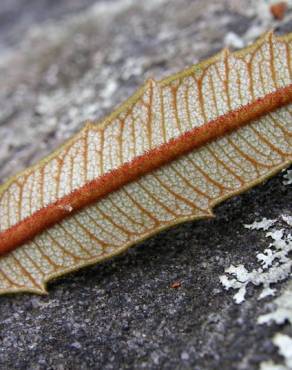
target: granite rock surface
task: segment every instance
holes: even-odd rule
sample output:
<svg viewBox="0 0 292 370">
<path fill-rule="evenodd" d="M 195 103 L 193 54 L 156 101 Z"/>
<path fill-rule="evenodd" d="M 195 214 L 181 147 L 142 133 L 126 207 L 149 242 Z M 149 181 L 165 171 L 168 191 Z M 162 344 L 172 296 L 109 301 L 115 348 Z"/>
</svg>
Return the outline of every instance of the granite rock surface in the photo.
<svg viewBox="0 0 292 370">
<path fill-rule="evenodd" d="M 279 364 L 283 360 L 270 339 L 279 331 L 291 336 L 292 330 L 288 324 L 257 325 L 257 317 L 267 311 L 271 296 L 258 301 L 260 288 L 248 285 L 246 301 L 239 305 L 233 301 L 234 291 L 226 291 L 218 279 L 230 265 L 242 264 L 251 270 L 259 266 L 254 254 L 265 249 L 269 244 L 263 232 L 246 229 L 243 225 L 263 218 L 278 219 L 284 214 L 291 214 L 291 186 L 283 185 L 283 174 L 279 174 L 262 185 L 226 202 L 215 209 L 216 219 L 187 223 L 155 236 L 114 259 L 67 276 L 49 284 L 49 295 L 43 297 L 26 294 L 0 296 L 0 369 L 51 369 L 55 370 L 80 369 L 237 369 L 246 370 L 258 369 L 263 361 L 272 360 Z M 265 1 L 157 0 L 142 1 L 126 0 L 97 1 L 89 0 L 58 1 L 20 0 L 3 0 L 0 4 L 0 74 L 1 78 L 0 101 L 0 182 L 49 153 L 82 127 L 85 119 L 98 120 L 133 93 L 148 78 L 160 79 L 199 61 L 228 46 L 232 49 L 244 46 L 272 27 L 279 33 L 292 31 L 292 13 L 289 9 L 282 22 L 273 20 Z M 275 291 L 280 292 L 282 285 L 277 282 Z"/>
</svg>

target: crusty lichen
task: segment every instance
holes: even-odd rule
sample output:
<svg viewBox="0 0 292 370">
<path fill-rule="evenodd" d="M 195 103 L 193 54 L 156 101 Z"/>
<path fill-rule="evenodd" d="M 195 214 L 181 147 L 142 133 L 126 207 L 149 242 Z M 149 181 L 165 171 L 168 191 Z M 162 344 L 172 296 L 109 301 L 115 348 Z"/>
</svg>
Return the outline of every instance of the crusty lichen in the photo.
<svg viewBox="0 0 292 370">
<path fill-rule="evenodd" d="M 286 320 L 292 324 L 292 281 L 291 279 L 284 288 L 283 293 L 272 302 L 272 305 L 276 308 L 272 312 L 259 316 L 257 322 L 260 324 L 269 323 L 273 321 L 279 324 L 283 324 Z"/>
<path fill-rule="evenodd" d="M 284 324 L 286 322 L 292 323 L 292 280 L 290 280 L 283 289 L 283 293 L 270 304 L 274 309 L 272 312 L 259 316 L 257 322 L 260 324 L 268 324 L 274 322 L 280 325 Z M 292 338 L 286 335 L 280 334 L 282 333 L 277 333 L 272 340 L 275 345 L 279 348 L 279 353 L 284 357 L 284 361 L 285 365 L 276 364 L 272 361 L 268 361 L 262 362 L 260 366 L 260 370 L 288 370 L 292 368 Z"/>
<path fill-rule="evenodd" d="M 279 354 L 283 356 L 284 358 L 284 365 L 280 365 L 275 363 L 272 361 L 266 361 L 261 363 L 260 366 L 260 370 L 291 370 L 292 368 L 292 338 L 286 335 L 279 333 L 277 333 L 273 338 L 273 342 L 278 348 Z"/>
<path fill-rule="evenodd" d="M 272 231 L 266 233 L 266 237 L 272 239 L 272 241 L 262 253 L 258 252 L 256 258 L 260 264 L 260 267 L 249 272 L 243 264 L 236 266 L 232 265 L 225 270 L 225 274 L 220 277 L 220 281 L 227 290 L 231 288 L 239 290 L 234 296 L 234 299 L 237 304 L 242 303 L 245 299 L 246 289 L 249 283 L 257 286 L 262 285 L 263 287 L 262 291 L 259 296 L 259 299 L 275 294 L 275 289 L 270 285 L 286 279 L 291 275 L 292 260 L 288 256 L 292 249 L 292 235 L 283 229 L 277 229 L 277 220 L 269 220 L 265 218 L 259 222 L 255 222 L 250 225 L 245 225 L 246 228 L 259 230 L 261 229 L 266 231 L 272 228 Z M 282 219 L 288 223 L 291 219 L 285 215 Z"/>
<path fill-rule="evenodd" d="M 286 185 L 291 185 L 292 183 L 292 170 L 287 170 L 287 172 L 285 173 L 283 177 L 284 177 L 283 184 Z"/>
<path fill-rule="evenodd" d="M 234 299 L 237 304 L 241 303 L 245 300 L 246 288 L 248 284 L 262 285 L 263 289 L 259 296 L 259 299 L 275 293 L 275 288 L 271 288 L 271 284 L 281 281 L 292 276 L 291 273 L 292 261 L 289 255 L 292 250 L 292 235 L 289 229 L 292 225 L 292 216 L 284 214 L 278 219 L 268 219 L 264 218 L 260 221 L 244 226 L 251 230 L 262 230 L 266 231 L 265 237 L 273 240 L 264 251 L 256 253 L 256 259 L 260 263 L 260 267 L 249 272 L 244 265 L 231 266 L 225 270 L 225 274 L 220 277 L 220 280 L 226 289 L 234 288 L 239 291 L 234 295 Z M 272 308 L 271 312 L 259 316 L 257 320 L 257 324 L 267 324 L 274 322 L 281 325 L 287 322 L 292 325 L 292 280 L 289 280 L 282 290 L 282 294 L 267 306 Z M 273 344 L 278 348 L 279 354 L 283 356 L 284 360 L 284 364 L 278 364 L 271 360 L 260 363 L 260 370 L 292 370 L 292 337 L 281 333 L 276 333 L 272 340 Z M 283 228 L 283 221 L 287 227 Z"/>
</svg>

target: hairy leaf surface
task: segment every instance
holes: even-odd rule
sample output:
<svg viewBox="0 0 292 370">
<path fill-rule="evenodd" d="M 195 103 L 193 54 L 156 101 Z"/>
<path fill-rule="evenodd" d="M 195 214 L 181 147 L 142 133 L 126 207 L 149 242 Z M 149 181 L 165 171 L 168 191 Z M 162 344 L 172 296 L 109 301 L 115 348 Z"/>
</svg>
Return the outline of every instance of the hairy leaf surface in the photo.
<svg viewBox="0 0 292 370">
<path fill-rule="evenodd" d="M 270 32 L 253 45 L 239 52 L 231 53 L 225 50 L 208 60 L 159 82 L 150 80 L 133 96 L 112 114 L 99 123 L 89 123 L 77 134 L 54 153 L 37 164 L 14 177 L 0 188 L 0 289 L 0 293 L 23 291 L 42 293 L 46 291 L 46 282 L 65 273 L 108 258 L 120 253 L 136 243 L 164 229 L 187 220 L 212 217 L 212 208 L 218 203 L 255 185 L 292 163 L 292 34 L 278 39 Z"/>
</svg>

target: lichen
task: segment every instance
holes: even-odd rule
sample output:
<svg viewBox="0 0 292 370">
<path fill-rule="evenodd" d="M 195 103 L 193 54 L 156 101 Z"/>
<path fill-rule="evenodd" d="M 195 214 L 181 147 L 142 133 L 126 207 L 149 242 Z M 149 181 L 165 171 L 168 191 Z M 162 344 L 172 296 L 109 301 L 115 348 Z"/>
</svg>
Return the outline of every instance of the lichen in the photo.
<svg viewBox="0 0 292 370">
<path fill-rule="evenodd" d="M 274 309 L 272 312 L 259 316 L 257 322 L 261 324 L 269 323 L 273 321 L 279 324 L 283 324 L 286 320 L 292 324 L 292 280 L 290 280 L 284 289 L 282 294 L 273 301 L 270 305 L 274 307 Z"/>
<path fill-rule="evenodd" d="M 244 225 L 245 228 L 253 230 L 261 230 L 261 229 L 265 231 L 272 227 L 275 223 L 276 223 L 277 219 L 271 219 L 263 218 L 262 220 L 257 222 L 258 221 L 253 222 L 253 223 L 248 225 Z"/>
<path fill-rule="evenodd" d="M 292 324 L 292 280 L 290 280 L 284 287 L 282 294 L 271 303 L 268 305 L 273 308 L 272 312 L 259 316 L 257 320 L 257 324 L 269 324 L 274 322 L 280 325 L 284 324 L 286 322 Z M 278 333 L 273 337 L 272 341 L 279 349 L 279 353 L 284 357 L 284 361 L 285 365 L 276 364 L 272 361 L 268 361 L 262 362 L 260 366 L 260 370 L 288 370 L 292 368 L 292 338 L 286 335 Z"/>
<path fill-rule="evenodd" d="M 287 172 L 285 173 L 283 177 L 284 177 L 283 184 L 286 185 L 291 185 L 292 183 L 292 170 L 287 170 Z"/>
<path fill-rule="evenodd" d="M 265 236 L 273 240 L 263 252 L 257 252 L 256 258 L 260 265 L 259 267 L 249 272 L 244 265 L 241 264 L 237 266 L 232 265 L 225 269 L 225 274 L 220 276 L 220 280 L 224 287 L 228 290 L 231 288 L 238 290 L 238 291 L 233 297 L 236 303 L 239 304 L 245 300 L 247 285 L 252 284 L 256 286 L 262 285 L 263 288 L 258 298 L 260 299 L 275 294 L 275 289 L 270 285 L 286 279 L 291 275 L 292 260 L 289 258 L 289 254 L 292 250 L 292 235 L 284 230 L 283 228 L 279 229 L 277 228 L 278 220 L 269 220 L 265 218 L 262 220 L 249 225 L 244 225 L 246 228 L 254 230 L 262 230 L 266 231 L 272 228 L 272 230 L 266 233 Z M 290 220 L 290 216 L 284 216 L 281 218 L 289 224 Z"/>
<path fill-rule="evenodd" d="M 292 226 L 292 216 L 286 215 L 282 215 L 282 218 L 284 222 L 290 226 Z"/>
<path fill-rule="evenodd" d="M 268 219 L 264 218 L 249 225 L 244 225 L 244 227 L 253 230 L 261 230 L 266 231 L 265 237 L 273 240 L 263 252 L 257 252 L 255 257 L 260 265 L 260 267 L 249 272 L 244 265 L 231 266 L 225 270 L 225 274 L 220 277 L 220 281 L 226 289 L 237 289 L 238 291 L 233 298 L 237 304 L 242 303 L 245 299 L 247 284 L 262 285 L 263 288 L 258 298 L 260 299 L 275 294 L 275 288 L 271 288 L 271 283 L 276 283 L 290 277 L 291 273 L 292 261 L 288 254 L 292 251 L 292 235 L 287 229 L 282 227 L 284 222 L 288 226 L 292 227 L 292 217 L 289 215 L 282 215 L 277 219 Z M 283 288 L 281 295 L 268 304 L 270 312 L 259 316 L 257 319 L 257 324 L 268 324 L 272 322 L 281 325 L 287 322 L 292 325 L 292 279 Z M 284 360 L 284 364 L 278 364 L 271 360 L 265 361 L 260 364 L 260 370 L 292 370 L 292 337 L 281 333 L 276 333 L 271 341 L 278 349 L 279 354 L 283 356 Z"/>
<path fill-rule="evenodd" d="M 277 333 L 273 338 L 273 342 L 278 348 L 279 354 L 283 356 L 285 365 L 282 365 L 276 364 L 272 361 L 266 361 L 261 363 L 260 366 L 260 370 L 291 370 L 292 368 L 292 338 L 286 335 L 279 333 Z"/>
</svg>

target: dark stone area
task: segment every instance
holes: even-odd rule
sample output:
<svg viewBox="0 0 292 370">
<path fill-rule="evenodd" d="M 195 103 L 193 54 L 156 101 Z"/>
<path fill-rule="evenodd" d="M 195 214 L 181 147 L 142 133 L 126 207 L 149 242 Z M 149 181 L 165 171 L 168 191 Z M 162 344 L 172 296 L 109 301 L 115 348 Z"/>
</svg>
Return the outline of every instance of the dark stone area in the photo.
<svg viewBox="0 0 292 370">
<path fill-rule="evenodd" d="M 260 186 L 225 202 L 215 209 L 216 219 L 186 223 L 155 236 L 114 259 L 61 278 L 48 285 L 49 296 L 22 294 L 0 297 L 0 369 L 62 370 L 73 369 L 194 369 L 250 370 L 258 369 L 260 362 L 272 359 L 276 362 L 282 361 L 270 340 L 279 328 L 275 325 L 257 325 L 256 318 L 266 311 L 265 304 L 272 299 L 257 300 L 260 288 L 249 286 L 246 301 L 240 305 L 234 304 L 233 291 L 226 292 L 218 279 L 231 264 L 243 264 L 250 270 L 256 267 L 255 253 L 267 248 L 267 240 L 262 232 L 248 230 L 242 226 L 264 218 L 276 218 L 291 211 L 291 187 L 284 186 L 281 173 Z M 80 128 L 86 118 L 100 118 L 129 96 L 148 77 L 162 78 L 224 48 L 224 36 L 231 31 L 243 37 L 256 24 L 261 25 L 263 33 L 275 24 L 271 21 L 262 21 L 256 11 L 249 13 L 244 0 L 235 7 L 232 0 L 219 2 L 195 0 L 131 2 L 126 0 L 99 2 L 94 14 L 91 9 L 92 0 L 56 1 L 6 0 L 0 2 L 0 47 L 4 54 L 0 66 L 2 89 L 0 96 L 0 183 L 17 171 L 47 154 Z M 284 21 L 276 24 L 279 30 L 292 31 L 290 11 Z M 170 286 L 177 281 L 182 285 L 175 289 Z M 108 89 L 109 84 L 114 86 L 112 94 Z M 292 329 L 286 326 L 286 333 Z"/>
</svg>

